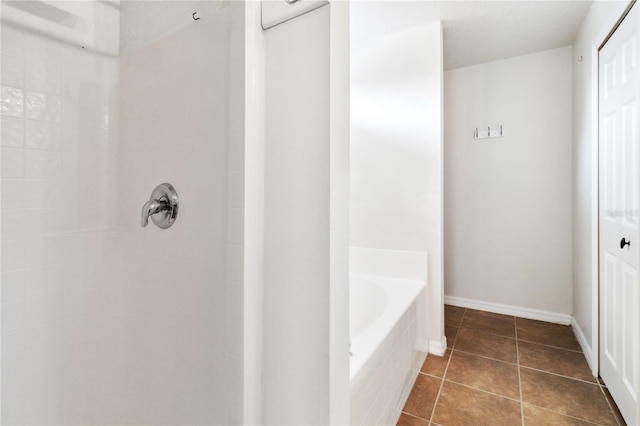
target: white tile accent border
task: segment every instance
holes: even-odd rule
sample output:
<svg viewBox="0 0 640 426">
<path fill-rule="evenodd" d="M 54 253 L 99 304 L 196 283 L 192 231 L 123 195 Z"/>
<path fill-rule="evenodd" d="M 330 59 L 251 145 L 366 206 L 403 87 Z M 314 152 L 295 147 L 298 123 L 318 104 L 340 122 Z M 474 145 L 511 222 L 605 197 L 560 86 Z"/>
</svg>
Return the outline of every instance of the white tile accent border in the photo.
<svg viewBox="0 0 640 426">
<path fill-rule="evenodd" d="M 568 314 L 564 314 L 511 305 L 488 302 L 472 299 L 444 295 L 445 304 L 461 307 L 480 310 L 501 314 L 518 316 L 518 317 L 566 325 L 571 324 L 572 317 Z"/>
</svg>

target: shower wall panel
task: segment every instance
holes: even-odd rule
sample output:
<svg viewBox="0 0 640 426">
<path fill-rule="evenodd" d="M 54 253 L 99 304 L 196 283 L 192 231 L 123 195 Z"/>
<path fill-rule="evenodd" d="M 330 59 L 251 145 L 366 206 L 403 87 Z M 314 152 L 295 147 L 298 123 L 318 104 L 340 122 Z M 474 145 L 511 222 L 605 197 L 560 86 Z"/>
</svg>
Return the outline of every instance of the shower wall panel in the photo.
<svg viewBox="0 0 640 426">
<path fill-rule="evenodd" d="M 230 38 L 229 8 L 218 14 L 204 18 L 152 44 L 120 57 L 119 128 L 117 183 L 119 203 L 116 213 L 123 267 L 129 274 L 127 286 L 122 291 L 126 327 L 124 331 L 125 396 L 123 400 L 123 420 L 140 424 L 224 424 L 225 383 L 232 379 L 225 377 L 225 305 L 227 272 L 242 271 L 236 265 L 242 249 L 230 250 L 227 269 L 227 227 L 228 207 L 242 208 L 242 172 L 228 171 Z M 180 201 L 178 219 L 171 228 L 163 230 L 151 224 L 145 228 L 140 227 L 140 211 L 154 187 L 163 182 L 169 182 L 176 188 Z M 242 275 L 231 277 L 241 283 Z"/>
<path fill-rule="evenodd" d="M 116 206 L 113 182 L 115 157 L 113 111 L 117 72 L 117 60 L 19 30 L 3 23 L 1 30 L 1 112 L 2 276 L 2 424 L 23 424 L 91 423 L 100 412 L 109 405 L 110 393 L 117 391 L 110 376 L 120 370 L 118 292 L 123 280 L 116 264 L 112 214 Z"/>
</svg>

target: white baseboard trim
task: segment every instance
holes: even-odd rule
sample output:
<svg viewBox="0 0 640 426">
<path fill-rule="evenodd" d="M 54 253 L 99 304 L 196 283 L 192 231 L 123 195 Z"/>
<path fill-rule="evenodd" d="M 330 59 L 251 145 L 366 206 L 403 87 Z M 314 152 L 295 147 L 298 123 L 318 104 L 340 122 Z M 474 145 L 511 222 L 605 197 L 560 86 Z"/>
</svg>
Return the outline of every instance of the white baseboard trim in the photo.
<svg viewBox="0 0 640 426">
<path fill-rule="evenodd" d="M 572 319 L 571 315 L 534 309 L 511 305 L 488 302 L 472 299 L 445 295 L 444 300 L 445 304 L 461 307 L 486 311 L 494 313 L 517 316 L 518 317 L 567 325 L 571 324 Z"/>
<path fill-rule="evenodd" d="M 447 347 L 446 337 L 443 336 L 442 340 L 441 341 L 431 340 L 429 342 L 429 353 L 432 354 L 439 356 L 443 356 L 445 354 Z"/>
<path fill-rule="evenodd" d="M 590 345 L 588 344 L 584 334 L 574 317 L 571 317 L 571 326 L 575 336 L 581 348 L 587 362 L 595 378 L 598 372 L 594 367 L 593 358 L 594 360 L 592 349 Z"/>
</svg>

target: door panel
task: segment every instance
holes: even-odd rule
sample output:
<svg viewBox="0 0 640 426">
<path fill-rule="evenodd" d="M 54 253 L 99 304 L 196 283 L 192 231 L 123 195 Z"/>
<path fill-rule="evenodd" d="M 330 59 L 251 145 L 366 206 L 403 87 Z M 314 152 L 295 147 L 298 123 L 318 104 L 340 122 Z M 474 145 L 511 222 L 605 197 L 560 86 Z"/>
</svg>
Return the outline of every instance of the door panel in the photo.
<svg viewBox="0 0 640 426">
<path fill-rule="evenodd" d="M 637 316 L 632 303 L 625 303 L 621 305 L 622 310 L 621 337 L 622 348 L 621 352 L 622 358 L 621 378 L 626 388 L 633 398 L 637 400 L 638 386 L 638 367 L 637 358 L 632 355 L 638 353 L 637 345 L 638 337 Z M 622 300 L 638 300 L 638 283 L 637 270 L 624 263 L 622 277 Z M 635 321 L 631 320 L 636 316 Z M 630 319 L 625 322 L 625 318 Z"/>
<path fill-rule="evenodd" d="M 600 163 L 600 335 L 600 373 L 626 421 L 631 425 L 639 421 L 638 394 L 640 390 L 640 327 L 639 323 L 640 295 L 638 276 L 640 235 L 640 207 L 640 140 L 638 132 L 640 91 L 638 63 L 638 40 L 639 6 L 634 6 L 622 23 L 600 52 L 599 129 Z"/>
<path fill-rule="evenodd" d="M 619 312 L 617 300 L 617 292 L 615 287 L 616 279 L 617 265 L 618 261 L 615 256 L 605 252 L 605 260 L 603 266 L 604 272 L 601 284 L 603 292 L 602 293 L 601 303 L 605 314 L 602 319 L 602 327 L 605 331 L 602 335 L 602 343 L 604 350 L 604 354 L 613 367 L 617 367 L 617 346 L 618 337 L 616 331 L 616 326 L 618 322 L 616 314 Z"/>
</svg>

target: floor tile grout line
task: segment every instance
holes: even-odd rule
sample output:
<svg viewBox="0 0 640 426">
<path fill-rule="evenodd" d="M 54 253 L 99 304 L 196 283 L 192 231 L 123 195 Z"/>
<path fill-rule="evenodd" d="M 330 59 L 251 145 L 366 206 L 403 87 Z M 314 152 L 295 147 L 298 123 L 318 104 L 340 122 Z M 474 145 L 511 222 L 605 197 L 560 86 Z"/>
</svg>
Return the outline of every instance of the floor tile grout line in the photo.
<svg viewBox="0 0 640 426">
<path fill-rule="evenodd" d="M 605 390 L 606 386 L 598 380 L 594 382 L 550 371 L 522 365 L 519 347 L 520 343 L 550 348 L 569 353 L 582 353 L 582 351 L 554 345 L 524 339 L 518 335 L 518 317 L 514 317 L 515 321 L 515 337 L 507 336 L 490 332 L 481 328 L 476 329 L 466 326 L 464 321 L 469 318 L 470 310 L 465 307 L 458 325 L 446 325 L 456 329 L 456 337 L 450 348 L 451 352 L 447 361 L 429 420 L 429 425 L 437 425 L 434 421 L 436 410 L 446 382 L 454 383 L 461 386 L 488 394 L 514 401 L 518 401 L 516 399 L 447 379 L 448 370 L 452 361 L 454 351 L 502 363 L 514 365 L 514 363 L 462 350 L 457 347 L 457 342 L 459 335 L 463 328 L 470 331 L 512 339 L 516 341 L 516 360 L 515 364 L 518 370 L 519 401 L 521 406 L 521 421 L 523 426 L 525 425 L 524 410 L 525 401 L 523 397 L 522 374 L 522 368 L 541 373 L 546 373 L 553 376 L 575 381 L 575 383 L 584 383 L 598 386 L 602 395 L 605 399 L 610 413 L 618 426 L 624 426 L 614 408 Z M 599 423 L 569 414 L 551 409 L 527 402 L 529 406 L 594 425 L 598 425 Z M 437 376 L 420 372 L 437 380 Z"/>
<path fill-rule="evenodd" d="M 549 374 L 556 376 L 589 384 L 594 384 L 599 386 L 602 393 L 601 384 L 596 379 L 596 383 L 590 382 L 580 379 L 559 374 L 522 365 L 520 365 L 519 356 L 519 343 L 521 340 L 527 343 L 538 344 L 542 346 L 553 347 L 553 346 L 541 344 L 517 338 L 518 362 L 518 372 L 520 378 L 520 368 L 525 368 L 531 370 Z M 572 418 L 592 424 L 598 425 L 600 424 L 564 413 L 549 409 L 545 407 L 540 407 L 531 403 L 526 403 L 532 406 L 558 414 Z M 522 385 L 520 381 L 520 386 L 522 410 L 522 421 L 524 426 L 524 400 L 522 394 Z M 611 411 L 612 416 L 613 412 L 606 397 L 603 393 Z M 614 419 L 617 421 L 614 414 Z M 572 352 L 576 351 L 566 350 Z M 517 326 L 516 328 L 516 334 L 517 332 Z"/>
<path fill-rule="evenodd" d="M 578 417 L 574 415 L 569 414 L 544 407 L 537 405 L 533 403 L 527 402 L 526 404 L 530 406 L 535 407 L 542 410 L 552 412 L 552 413 L 567 417 L 581 421 L 587 423 L 598 426 L 603 426 L 599 423 L 598 423 Z"/>
<path fill-rule="evenodd" d="M 481 358 L 499 362 L 525 368 L 543 373 L 549 374 L 567 379 L 576 380 L 593 385 L 600 383 L 596 382 L 593 382 L 575 377 L 568 376 L 564 374 L 556 373 L 552 371 L 544 370 L 526 365 L 520 363 L 520 347 L 519 345 L 520 339 L 517 339 L 516 346 L 516 362 L 511 362 L 500 359 L 490 357 L 490 356 L 478 354 L 474 352 L 471 352 L 460 349 L 456 349 L 458 352 L 479 357 Z M 530 341 L 525 343 L 531 343 Z"/>
<path fill-rule="evenodd" d="M 438 379 L 442 379 L 442 377 L 427 373 L 421 371 L 418 373 L 432 378 Z"/>
<path fill-rule="evenodd" d="M 498 397 L 510 400 L 516 402 L 520 402 L 519 399 L 510 397 L 493 392 L 480 388 L 459 382 L 450 379 L 446 379 L 445 381 L 451 383 L 484 393 Z"/>
<path fill-rule="evenodd" d="M 514 316 L 517 320 L 519 319 L 523 321 L 527 321 L 536 323 L 538 326 L 548 328 L 558 327 L 565 328 L 569 328 L 572 326 L 569 324 L 540 320 L 523 317 L 518 316 Z"/>
<path fill-rule="evenodd" d="M 603 388 L 602 384 L 598 380 L 598 385 L 602 394 L 603 395 L 608 406 L 612 416 L 613 416 L 615 421 L 618 426 L 623 426 L 625 425 L 621 425 L 618 419 L 618 417 L 615 413 L 615 409 L 611 405 L 611 403 L 608 398 L 604 389 Z"/>
<path fill-rule="evenodd" d="M 523 399 L 522 382 L 520 370 L 519 342 L 517 330 L 517 326 L 515 326 L 516 350 L 516 356 L 518 376 L 518 383 L 520 402 L 521 426 L 525 426 L 524 419 L 524 404 Z M 514 326 L 515 324 L 515 318 L 514 320 Z"/>
<path fill-rule="evenodd" d="M 479 357 L 486 359 L 503 363 L 518 366 L 517 362 L 511 362 L 494 358 L 488 356 L 475 353 L 459 349 L 456 349 L 456 351 L 462 353 Z"/>
<path fill-rule="evenodd" d="M 583 354 L 584 353 L 580 350 L 569 349 L 564 347 L 556 346 L 538 342 L 533 341 L 522 338 L 517 339 L 519 340 L 526 343 L 539 345 L 556 349 L 568 351 L 570 352 Z"/>
<path fill-rule="evenodd" d="M 464 327 L 460 325 L 459 329 L 465 328 L 463 329 L 468 330 L 485 334 L 507 338 L 512 340 L 516 340 L 514 336 L 508 336 L 501 334 L 493 333 L 489 331 L 483 330 L 479 328 Z"/>
<path fill-rule="evenodd" d="M 433 423 L 433 420 L 435 413 L 440 397 L 444 384 L 446 375 L 453 356 L 453 352 L 457 341 L 457 333 L 456 338 L 451 348 L 451 353 L 449 354 L 449 358 L 441 379 L 441 381 L 432 410 L 429 420 L 429 424 Z M 467 310 L 466 307 L 462 315 L 461 324 Z M 445 351 L 446 354 L 446 348 Z"/>
<path fill-rule="evenodd" d="M 403 414 L 409 415 L 408 416 L 429 422 L 429 420 L 418 416 L 411 413 L 407 412 L 403 410 L 400 412 Z"/>
<path fill-rule="evenodd" d="M 545 373 L 559 377 L 566 378 L 566 379 L 575 380 L 584 383 L 594 385 L 599 385 L 599 383 L 595 382 L 591 382 L 586 380 L 573 377 L 545 370 L 543 370 L 536 368 L 524 365 L 520 365 L 520 367 L 539 372 Z"/>
<path fill-rule="evenodd" d="M 570 352 L 583 354 L 582 350 L 576 349 L 571 349 L 564 347 L 548 344 L 543 343 L 530 340 L 523 338 L 517 338 L 517 339 L 530 344 L 534 344 L 542 346 Z M 462 329 L 469 330 L 485 334 L 507 338 L 512 340 L 516 340 L 515 336 L 510 336 L 489 331 L 479 328 L 475 328 L 461 325 L 459 326 L 449 326 L 458 328 L 458 332 Z M 516 335 L 517 337 L 517 325 L 516 328 Z"/>
</svg>

